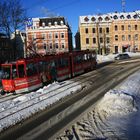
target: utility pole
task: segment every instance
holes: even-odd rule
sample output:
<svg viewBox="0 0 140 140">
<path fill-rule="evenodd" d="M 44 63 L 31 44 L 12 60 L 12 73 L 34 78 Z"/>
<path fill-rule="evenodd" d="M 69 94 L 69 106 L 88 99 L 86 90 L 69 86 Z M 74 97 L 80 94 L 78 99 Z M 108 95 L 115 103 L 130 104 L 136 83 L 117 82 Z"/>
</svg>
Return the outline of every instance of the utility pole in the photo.
<svg viewBox="0 0 140 140">
<path fill-rule="evenodd" d="M 103 28 L 103 35 L 104 47 L 104 54 L 106 54 L 106 39 L 105 28 Z"/>
<path fill-rule="evenodd" d="M 96 25 L 97 37 L 98 50 L 98 54 L 101 54 L 100 46 L 99 37 L 99 23 L 97 21 Z"/>
</svg>

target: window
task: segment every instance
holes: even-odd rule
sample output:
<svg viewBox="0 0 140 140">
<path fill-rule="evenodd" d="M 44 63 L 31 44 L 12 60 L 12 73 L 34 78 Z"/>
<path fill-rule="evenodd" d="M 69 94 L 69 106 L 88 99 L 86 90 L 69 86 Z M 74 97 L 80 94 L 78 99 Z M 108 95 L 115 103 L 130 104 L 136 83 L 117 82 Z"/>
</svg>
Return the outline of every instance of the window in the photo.
<svg viewBox="0 0 140 140">
<path fill-rule="evenodd" d="M 96 38 L 93 38 L 93 44 L 96 44 Z"/>
<path fill-rule="evenodd" d="M 128 30 L 131 30 L 131 25 L 128 25 Z"/>
<path fill-rule="evenodd" d="M 134 38 L 137 42 L 138 38 L 138 34 L 135 34 Z"/>
<path fill-rule="evenodd" d="M 119 30 L 118 29 L 118 26 L 116 24 L 115 26 L 115 31 Z"/>
<path fill-rule="evenodd" d="M 131 38 L 131 35 L 128 35 L 128 39 L 130 42 Z"/>
<path fill-rule="evenodd" d="M 109 27 L 106 28 L 106 33 L 109 33 Z"/>
<path fill-rule="evenodd" d="M 58 36 L 58 33 L 55 33 L 55 37 L 57 40 Z"/>
<path fill-rule="evenodd" d="M 55 43 L 55 48 L 58 49 L 58 43 Z"/>
<path fill-rule="evenodd" d="M 87 23 L 89 21 L 88 17 L 85 17 L 84 19 Z"/>
<path fill-rule="evenodd" d="M 49 39 L 52 39 L 52 33 L 49 33 Z"/>
<path fill-rule="evenodd" d="M 98 20 L 101 21 L 104 19 L 101 17 L 99 17 Z"/>
<path fill-rule="evenodd" d="M 99 28 L 99 33 L 102 33 L 102 28 Z"/>
<path fill-rule="evenodd" d="M 115 41 L 118 41 L 118 35 L 115 35 Z"/>
<path fill-rule="evenodd" d="M 108 43 L 110 43 L 110 38 L 108 36 L 106 39 L 107 44 Z"/>
<path fill-rule="evenodd" d="M 44 48 L 46 51 L 47 46 L 46 48 L 46 43 L 44 43 Z"/>
<path fill-rule="evenodd" d="M 11 67 L 9 66 L 3 66 L 2 69 L 3 74 L 2 78 L 5 79 L 10 79 L 11 69 Z"/>
<path fill-rule="evenodd" d="M 46 37 L 45 33 L 42 33 L 42 38 L 45 39 Z"/>
<path fill-rule="evenodd" d="M 31 64 L 27 64 L 26 71 L 27 69 L 27 76 L 32 76 L 37 74 L 37 72 L 36 65 L 33 63 L 29 63 Z M 23 77 L 24 73 L 24 65 L 19 65 L 18 68 L 19 71 L 20 69 L 19 73 L 19 77 Z"/>
<path fill-rule="evenodd" d="M 120 19 L 124 19 L 125 18 L 123 14 L 122 16 L 121 14 Z"/>
<path fill-rule="evenodd" d="M 61 45 L 61 48 L 65 48 L 65 46 L 63 42 Z"/>
<path fill-rule="evenodd" d="M 131 15 L 127 15 L 127 18 L 130 19 L 131 19 Z"/>
<path fill-rule="evenodd" d="M 32 40 L 33 42 L 35 38 L 36 38 L 34 33 L 32 36 Z"/>
<path fill-rule="evenodd" d="M 68 64 L 68 59 L 66 58 L 62 58 L 58 59 L 58 67 L 67 67 L 69 63 Z"/>
<path fill-rule="evenodd" d="M 121 28 L 121 30 L 124 30 L 124 25 L 122 25 Z"/>
<path fill-rule="evenodd" d="M 135 24 L 135 30 L 139 29 L 138 28 L 137 24 L 136 26 Z"/>
<path fill-rule="evenodd" d="M 107 16 L 106 18 L 105 16 L 105 20 L 108 21 L 111 19 Z"/>
<path fill-rule="evenodd" d="M 92 21 L 96 21 L 96 18 L 94 17 L 91 18 Z"/>
<path fill-rule="evenodd" d="M 51 50 L 52 48 L 52 43 L 49 44 L 50 48 Z"/>
<path fill-rule="evenodd" d="M 96 33 L 96 32 L 95 28 L 92 28 L 92 33 Z"/>
<path fill-rule="evenodd" d="M 64 38 L 64 33 L 61 33 L 61 38 Z"/>
<path fill-rule="evenodd" d="M 88 33 L 88 28 L 85 28 L 85 33 Z"/>
<path fill-rule="evenodd" d="M 112 18 L 117 19 L 118 19 L 118 16 L 116 15 Z"/>
<path fill-rule="evenodd" d="M 89 38 L 86 38 L 86 44 L 89 44 Z"/>
<path fill-rule="evenodd" d="M 25 65 L 22 64 L 18 65 L 18 70 L 19 78 L 23 78 L 25 75 L 24 66 Z M 27 74 L 28 74 L 28 68 L 27 70 Z M 27 76 L 28 76 L 29 75 L 27 75 Z"/>
<path fill-rule="evenodd" d="M 125 41 L 125 35 L 122 35 L 122 41 Z"/>
<path fill-rule="evenodd" d="M 103 43 L 103 38 L 101 36 L 100 41 L 100 43 Z"/>
</svg>

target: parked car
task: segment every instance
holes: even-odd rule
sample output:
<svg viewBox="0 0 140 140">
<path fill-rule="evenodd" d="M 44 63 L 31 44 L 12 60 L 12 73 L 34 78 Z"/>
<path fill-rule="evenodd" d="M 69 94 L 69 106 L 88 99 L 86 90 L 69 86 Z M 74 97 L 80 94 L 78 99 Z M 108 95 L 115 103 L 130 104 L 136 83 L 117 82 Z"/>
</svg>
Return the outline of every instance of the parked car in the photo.
<svg viewBox="0 0 140 140">
<path fill-rule="evenodd" d="M 119 60 L 131 58 L 130 57 L 127 53 L 123 53 L 121 54 L 117 54 L 119 55 L 115 56 L 115 60 Z"/>
</svg>

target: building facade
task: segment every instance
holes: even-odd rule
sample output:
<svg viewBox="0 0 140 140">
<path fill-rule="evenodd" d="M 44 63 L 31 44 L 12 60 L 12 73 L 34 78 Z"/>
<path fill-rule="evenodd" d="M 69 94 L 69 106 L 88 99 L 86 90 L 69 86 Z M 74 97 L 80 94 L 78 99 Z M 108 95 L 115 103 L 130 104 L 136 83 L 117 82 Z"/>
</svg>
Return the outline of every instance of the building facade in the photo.
<svg viewBox="0 0 140 140">
<path fill-rule="evenodd" d="M 100 54 L 116 53 L 127 52 L 136 52 L 140 51 L 140 11 L 136 11 L 136 12 L 123 13 L 119 13 L 115 12 L 116 13 L 110 13 L 102 15 L 94 15 L 84 16 L 80 16 L 79 21 L 79 34 L 80 39 L 77 38 L 76 40 L 80 40 L 81 50 L 89 49 L 93 49 L 96 50 Z"/>
<path fill-rule="evenodd" d="M 26 43 L 26 33 L 21 31 L 17 30 L 15 34 L 15 32 L 11 34 L 11 41 L 14 47 L 15 55 L 16 55 L 16 59 L 19 58 L 24 58 L 25 56 L 25 49 L 26 45 L 25 47 Z M 16 39 L 15 37 L 16 35 Z"/>
<path fill-rule="evenodd" d="M 32 21 L 33 22 L 32 26 L 28 26 L 26 27 L 27 41 L 27 48 L 30 44 L 31 45 L 36 53 L 46 55 L 44 54 L 51 53 L 58 53 L 71 51 L 73 47 L 72 46 L 72 33 L 70 27 L 64 18 L 65 17 L 53 17 L 51 18 L 33 18 Z"/>
<path fill-rule="evenodd" d="M 0 64 L 6 62 L 6 61 L 10 61 L 14 60 L 14 50 L 12 46 L 12 44 L 10 40 L 5 34 L 1 33 L 0 34 Z"/>
</svg>

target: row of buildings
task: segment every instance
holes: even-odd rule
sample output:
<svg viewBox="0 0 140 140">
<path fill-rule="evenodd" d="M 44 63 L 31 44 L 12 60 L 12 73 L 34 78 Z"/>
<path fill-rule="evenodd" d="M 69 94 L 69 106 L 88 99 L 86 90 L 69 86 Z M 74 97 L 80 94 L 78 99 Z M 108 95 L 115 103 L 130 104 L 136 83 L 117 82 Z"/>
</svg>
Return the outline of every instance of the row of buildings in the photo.
<svg viewBox="0 0 140 140">
<path fill-rule="evenodd" d="M 79 29 L 75 37 L 76 39 L 76 46 L 80 46 L 81 50 L 88 49 L 93 49 L 97 50 L 100 54 L 112 53 L 131 52 L 139 52 L 140 50 L 140 11 L 136 11 L 134 12 L 124 13 L 120 13 L 114 12 L 116 13 L 110 13 L 102 15 L 94 15 L 80 16 L 79 19 Z"/>
<path fill-rule="evenodd" d="M 75 43 L 76 47 L 73 48 L 72 33 L 71 29 L 68 23 L 64 17 L 40 18 L 33 18 L 27 22 L 26 31 L 25 33 L 17 32 L 18 38 L 18 43 L 19 47 L 15 49 L 19 57 L 25 57 L 35 53 L 43 55 L 50 53 L 58 53 L 71 51 L 74 49 L 79 50 L 85 50 L 87 49 L 92 50 L 96 50 L 100 54 L 116 53 L 125 52 L 139 52 L 140 50 L 140 11 L 134 11 L 136 12 L 119 13 L 115 12 L 106 14 L 79 16 L 79 22 L 78 31 L 75 36 Z M 4 39 L 0 39 L 0 41 L 2 40 Z M 0 45 L 0 49 L 2 48 Z M 9 56 L 12 57 L 12 55 Z"/>
</svg>

